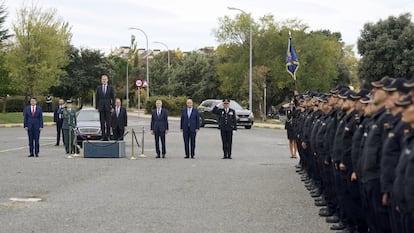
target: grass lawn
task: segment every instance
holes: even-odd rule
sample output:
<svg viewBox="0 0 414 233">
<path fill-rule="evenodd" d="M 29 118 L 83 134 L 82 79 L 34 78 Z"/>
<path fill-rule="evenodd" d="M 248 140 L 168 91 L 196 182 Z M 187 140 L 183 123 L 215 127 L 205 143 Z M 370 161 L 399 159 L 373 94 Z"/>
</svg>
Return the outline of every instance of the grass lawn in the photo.
<svg viewBox="0 0 414 233">
<path fill-rule="evenodd" d="M 14 112 L 12 113 L 0 113 L 0 124 L 21 123 L 23 123 L 23 113 L 21 112 Z M 49 116 L 44 116 L 43 118 L 44 122 L 53 122 L 53 117 Z"/>
</svg>

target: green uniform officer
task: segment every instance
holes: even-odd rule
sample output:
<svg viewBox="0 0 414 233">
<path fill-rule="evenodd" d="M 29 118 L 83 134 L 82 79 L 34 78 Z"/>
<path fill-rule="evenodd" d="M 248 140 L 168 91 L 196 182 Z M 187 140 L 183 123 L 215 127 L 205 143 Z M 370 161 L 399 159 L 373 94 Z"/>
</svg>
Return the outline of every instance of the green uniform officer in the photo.
<svg viewBox="0 0 414 233">
<path fill-rule="evenodd" d="M 59 110 L 63 117 L 63 122 L 62 126 L 64 143 L 66 152 L 66 154 L 70 154 L 75 153 L 75 137 L 74 130 L 76 126 L 76 114 L 75 110 L 72 109 L 72 101 L 67 99 L 65 107 L 60 110 Z"/>
</svg>

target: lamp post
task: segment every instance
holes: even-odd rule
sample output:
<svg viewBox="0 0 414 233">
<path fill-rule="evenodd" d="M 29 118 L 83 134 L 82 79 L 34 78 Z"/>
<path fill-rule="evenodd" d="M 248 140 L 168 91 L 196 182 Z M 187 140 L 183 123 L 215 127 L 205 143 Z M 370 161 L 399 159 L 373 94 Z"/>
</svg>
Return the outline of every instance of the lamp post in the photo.
<svg viewBox="0 0 414 233">
<path fill-rule="evenodd" d="M 234 10 L 239 11 L 244 14 L 249 15 L 250 27 L 250 37 L 249 60 L 249 110 L 253 111 L 252 108 L 252 24 L 251 15 L 246 12 L 245 11 L 238 8 L 232 7 L 226 7 L 230 10 Z"/>
<path fill-rule="evenodd" d="M 148 37 L 146 33 L 142 29 L 133 27 L 130 27 L 129 30 L 137 30 L 143 33 L 146 39 L 146 49 L 147 53 L 146 56 L 146 78 L 148 86 L 147 87 L 147 100 L 149 97 L 149 88 L 150 84 L 149 73 L 149 65 L 148 58 L 149 54 L 148 45 Z"/>
<path fill-rule="evenodd" d="M 167 56 L 168 72 L 168 91 L 170 88 L 170 52 L 168 47 L 165 43 L 157 41 L 152 42 L 155 43 L 163 45 L 165 48 L 166 46 L 167 52 Z M 170 92 L 169 90 L 168 92 Z"/>
</svg>

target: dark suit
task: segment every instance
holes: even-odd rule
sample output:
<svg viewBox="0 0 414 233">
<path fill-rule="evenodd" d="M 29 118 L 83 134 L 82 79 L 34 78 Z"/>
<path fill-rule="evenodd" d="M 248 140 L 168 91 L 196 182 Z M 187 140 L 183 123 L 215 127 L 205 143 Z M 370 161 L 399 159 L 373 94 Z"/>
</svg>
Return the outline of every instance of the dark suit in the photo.
<svg viewBox="0 0 414 233">
<path fill-rule="evenodd" d="M 113 139 L 116 140 L 123 140 L 124 132 L 125 128 L 127 125 L 127 113 L 125 108 L 120 106 L 118 115 L 117 116 L 117 111 L 115 106 L 114 111 L 112 114 L 112 121 Z"/>
<path fill-rule="evenodd" d="M 35 110 L 36 108 L 34 115 L 32 115 L 32 106 L 30 105 L 25 108 L 24 113 L 24 127 L 27 128 L 28 135 L 29 141 L 29 149 L 30 155 L 39 154 L 39 146 L 40 128 L 43 128 L 43 115 L 41 107 L 40 107 L 36 105 Z"/>
<path fill-rule="evenodd" d="M 196 130 L 198 130 L 200 126 L 199 115 L 199 113 L 197 109 L 193 108 L 191 113 L 189 117 L 188 114 L 188 108 L 184 108 L 182 112 L 181 117 L 180 128 L 183 132 L 184 143 L 185 149 L 186 158 L 188 158 L 190 154 L 189 147 L 191 143 L 191 157 L 193 158 L 195 154 L 195 144 Z"/>
<path fill-rule="evenodd" d="M 165 134 L 168 129 L 169 131 L 168 118 L 168 111 L 165 109 L 160 109 L 160 114 L 157 114 L 157 109 L 156 109 L 152 111 L 151 124 L 151 131 L 153 131 L 155 139 L 155 143 L 156 151 L 158 157 L 160 156 L 159 141 L 161 138 L 162 149 L 162 153 L 163 157 L 164 157 L 166 153 L 165 138 Z"/>
<path fill-rule="evenodd" d="M 103 89 L 103 85 L 101 85 L 96 88 L 96 109 L 99 110 L 100 114 L 100 121 L 102 133 L 102 136 L 104 140 L 108 139 L 110 135 L 111 119 L 111 111 L 114 107 L 115 101 L 115 95 L 114 90 L 112 86 L 108 85 L 107 86 L 106 92 L 104 93 Z"/>
<path fill-rule="evenodd" d="M 57 137 L 56 143 L 58 146 L 60 142 L 60 138 L 61 134 L 63 134 L 62 130 L 63 118 L 62 114 L 59 113 L 60 107 L 61 106 L 57 106 L 54 111 L 54 122 L 56 123 Z M 63 106 L 62 107 L 63 109 Z"/>
<path fill-rule="evenodd" d="M 237 125 L 236 114 L 235 110 L 229 108 L 227 113 L 225 109 L 221 109 L 216 106 L 215 106 L 212 111 L 215 114 L 219 115 L 219 121 L 218 119 L 219 126 L 220 132 L 221 130 L 221 135 L 223 147 L 224 157 L 222 158 L 231 158 L 232 148 L 232 141 L 233 131 L 237 129 Z"/>
</svg>

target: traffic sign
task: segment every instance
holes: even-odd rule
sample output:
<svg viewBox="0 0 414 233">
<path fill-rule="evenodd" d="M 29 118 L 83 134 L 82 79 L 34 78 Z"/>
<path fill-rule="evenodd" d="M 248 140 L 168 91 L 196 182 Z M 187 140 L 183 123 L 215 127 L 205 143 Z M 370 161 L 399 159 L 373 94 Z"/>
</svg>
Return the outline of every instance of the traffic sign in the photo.
<svg viewBox="0 0 414 233">
<path fill-rule="evenodd" d="M 139 88 L 143 87 L 143 81 L 140 79 L 136 79 L 135 81 L 135 85 L 138 89 Z"/>
</svg>

